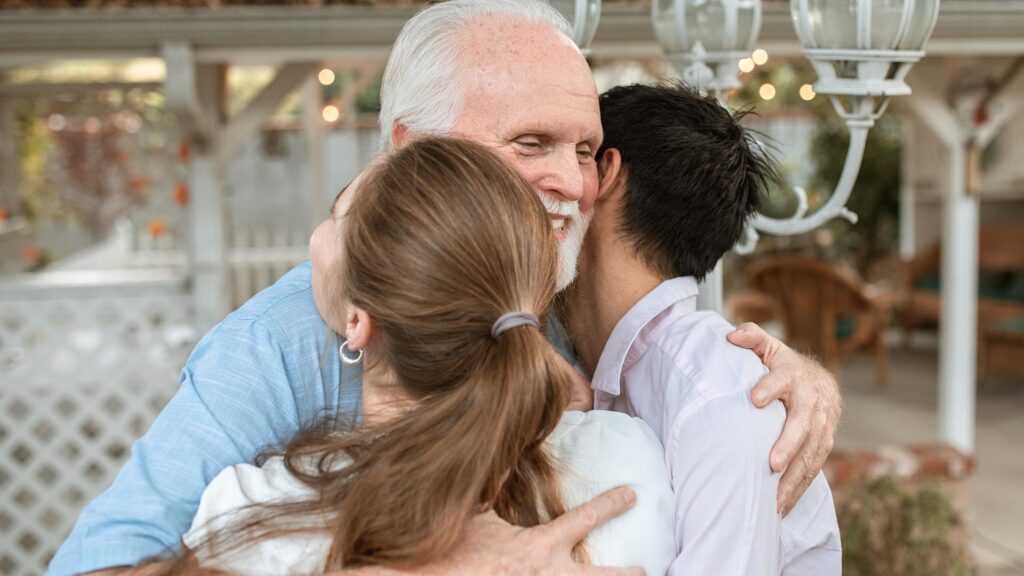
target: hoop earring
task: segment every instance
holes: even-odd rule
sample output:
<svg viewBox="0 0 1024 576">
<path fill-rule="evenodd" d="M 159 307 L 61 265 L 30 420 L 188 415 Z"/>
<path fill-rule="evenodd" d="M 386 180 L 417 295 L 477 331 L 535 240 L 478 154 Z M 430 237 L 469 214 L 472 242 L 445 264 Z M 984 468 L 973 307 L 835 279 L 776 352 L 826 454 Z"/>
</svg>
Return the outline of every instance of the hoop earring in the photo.
<svg viewBox="0 0 1024 576">
<path fill-rule="evenodd" d="M 363 355 L 363 350 L 358 350 L 355 357 L 350 356 L 351 350 L 346 351 L 348 343 L 346 339 L 339 348 L 339 355 L 342 362 L 348 365 L 355 365 L 361 362 Z"/>
</svg>

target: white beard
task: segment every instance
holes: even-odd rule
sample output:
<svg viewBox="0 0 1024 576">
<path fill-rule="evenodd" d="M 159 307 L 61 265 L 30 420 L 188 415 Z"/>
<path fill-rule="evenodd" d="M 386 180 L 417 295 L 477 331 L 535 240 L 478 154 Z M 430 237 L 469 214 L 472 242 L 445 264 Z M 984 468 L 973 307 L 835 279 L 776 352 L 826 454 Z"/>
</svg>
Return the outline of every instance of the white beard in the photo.
<svg viewBox="0 0 1024 576">
<path fill-rule="evenodd" d="M 559 242 L 559 268 L 557 278 L 557 290 L 561 291 L 568 287 L 576 277 L 579 254 L 581 250 L 587 230 L 593 216 L 593 210 L 586 214 L 581 213 L 578 202 L 572 201 L 560 200 L 548 194 L 543 193 L 539 196 L 547 212 L 568 218 L 565 225 L 566 239 Z"/>
</svg>

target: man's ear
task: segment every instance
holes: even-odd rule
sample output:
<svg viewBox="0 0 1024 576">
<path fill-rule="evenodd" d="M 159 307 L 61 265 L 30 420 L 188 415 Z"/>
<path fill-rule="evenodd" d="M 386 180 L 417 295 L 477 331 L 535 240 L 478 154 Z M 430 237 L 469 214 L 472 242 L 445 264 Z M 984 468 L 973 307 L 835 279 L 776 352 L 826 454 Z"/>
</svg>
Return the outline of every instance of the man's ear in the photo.
<svg viewBox="0 0 1024 576">
<path fill-rule="evenodd" d="M 376 328 L 370 315 L 363 309 L 350 303 L 346 304 L 345 325 L 345 338 L 348 343 L 348 348 L 353 351 L 363 350 L 370 344 L 376 332 Z"/>
<path fill-rule="evenodd" d="M 397 149 L 403 147 L 407 144 L 412 141 L 412 133 L 406 126 L 396 121 L 392 126 L 391 131 L 391 138 L 393 146 Z"/>
<path fill-rule="evenodd" d="M 620 152 L 615 148 L 606 148 L 598 161 L 598 167 L 600 178 L 597 201 L 607 200 L 620 184 L 620 180 L 626 176 L 622 166 L 622 158 Z"/>
</svg>

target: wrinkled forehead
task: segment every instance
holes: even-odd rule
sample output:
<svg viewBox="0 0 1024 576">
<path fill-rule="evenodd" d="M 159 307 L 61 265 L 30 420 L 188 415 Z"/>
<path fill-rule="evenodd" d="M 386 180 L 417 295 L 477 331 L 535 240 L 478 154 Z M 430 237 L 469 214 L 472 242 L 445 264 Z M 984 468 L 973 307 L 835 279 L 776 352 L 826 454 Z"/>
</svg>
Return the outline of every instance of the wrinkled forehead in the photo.
<svg viewBox="0 0 1024 576">
<path fill-rule="evenodd" d="M 459 72 L 463 103 L 459 124 L 478 123 L 494 127 L 507 123 L 524 124 L 540 122 L 551 128 L 565 132 L 582 141 L 600 137 L 600 111 L 594 79 L 586 60 L 568 37 L 553 28 L 516 22 L 511 28 L 479 29 L 467 35 L 467 41 L 460 53 Z M 485 37 L 485 32 L 494 33 L 493 37 Z"/>
</svg>

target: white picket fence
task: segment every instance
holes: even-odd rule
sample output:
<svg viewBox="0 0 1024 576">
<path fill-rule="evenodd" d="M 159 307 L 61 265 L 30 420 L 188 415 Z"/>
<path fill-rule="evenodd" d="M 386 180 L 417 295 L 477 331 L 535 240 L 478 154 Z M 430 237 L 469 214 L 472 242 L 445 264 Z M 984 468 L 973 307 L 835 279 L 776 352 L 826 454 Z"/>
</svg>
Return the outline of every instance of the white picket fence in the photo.
<svg viewBox="0 0 1024 576">
<path fill-rule="evenodd" d="M 186 252 L 169 242 L 155 243 L 121 235 L 61 262 L 53 272 L 15 276 L 0 282 L 0 455 L 0 574 L 15 576 L 39 574 L 72 527 L 82 507 L 108 485 L 128 455 L 129 445 L 144 432 L 177 388 L 178 374 L 198 337 L 192 313 L 192 297 L 188 289 Z M 249 231 L 235 234 L 227 257 L 234 308 L 308 257 L 306 231 Z"/>
<path fill-rule="evenodd" d="M 196 340 L 186 279 L 173 271 L 78 271 L 56 272 L 13 278 L 0 284 L 0 455 L 0 575 L 21 576 L 39 574 L 73 525 L 82 507 L 105 488 L 120 468 L 134 439 L 142 434 L 176 390 L 178 372 Z"/>
<path fill-rule="evenodd" d="M 232 295 L 232 307 L 236 308 L 295 266 L 308 259 L 308 244 L 309 234 L 302 230 L 287 230 L 269 231 L 259 229 L 236 232 L 228 254 L 228 262 Z"/>
</svg>

